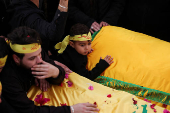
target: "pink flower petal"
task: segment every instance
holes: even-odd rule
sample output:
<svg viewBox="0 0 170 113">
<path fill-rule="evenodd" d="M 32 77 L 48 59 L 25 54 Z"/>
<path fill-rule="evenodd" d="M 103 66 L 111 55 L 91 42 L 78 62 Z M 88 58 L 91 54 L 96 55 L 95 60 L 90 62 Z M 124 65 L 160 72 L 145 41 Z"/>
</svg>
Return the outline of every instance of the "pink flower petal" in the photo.
<svg viewBox="0 0 170 113">
<path fill-rule="evenodd" d="M 72 87 L 73 83 L 70 81 L 67 82 L 68 86 L 68 87 Z"/>
<path fill-rule="evenodd" d="M 65 78 L 68 79 L 68 74 L 65 74 Z"/>
<path fill-rule="evenodd" d="M 151 108 L 154 109 L 155 105 L 156 104 L 154 104 L 150 105 Z"/>
<path fill-rule="evenodd" d="M 43 95 L 41 93 L 39 96 L 38 94 L 34 100 L 36 102 L 39 104 L 41 105 L 39 106 L 41 106 L 48 102 L 49 101 L 51 100 L 47 98 L 45 98 L 43 100 Z"/>
<path fill-rule="evenodd" d="M 110 98 L 111 98 L 111 94 L 108 94 L 107 97 Z"/>
<path fill-rule="evenodd" d="M 151 101 L 149 101 L 146 99 L 143 100 L 149 103 L 151 103 Z"/>
<path fill-rule="evenodd" d="M 93 90 L 94 89 L 93 86 L 89 86 L 88 88 L 89 90 Z"/>
<path fill-rule="evenodd" d="M 155 112 L 157 112 L 155 108 L 154 111 Z"/>
<path fill-rule="evenodd" d="M 170 113 L 167 109 L 164 109 L 163 113 Z"/>
</svg>

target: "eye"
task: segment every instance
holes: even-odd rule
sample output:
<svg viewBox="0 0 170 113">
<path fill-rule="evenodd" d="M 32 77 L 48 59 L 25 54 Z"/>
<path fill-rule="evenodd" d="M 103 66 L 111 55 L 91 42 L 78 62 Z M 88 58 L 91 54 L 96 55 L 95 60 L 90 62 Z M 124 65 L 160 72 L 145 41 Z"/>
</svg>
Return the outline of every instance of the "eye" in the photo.
<svg viewBox="0 0 170 113">
<path fill-rule="evenodd" d="M 29 60 L 34 60 L 35 58 L 36 57 L 33 57 L 29 58 Z"/>
<path fill-rule="evenodd" d="M 79 46 L 83 47 L 86 45 L 83 44 Z"/>
<path fill-rule="evenodd" d="M 88 45 L 91 45 L 91 42 L 89 42 Z"/>
</svg>

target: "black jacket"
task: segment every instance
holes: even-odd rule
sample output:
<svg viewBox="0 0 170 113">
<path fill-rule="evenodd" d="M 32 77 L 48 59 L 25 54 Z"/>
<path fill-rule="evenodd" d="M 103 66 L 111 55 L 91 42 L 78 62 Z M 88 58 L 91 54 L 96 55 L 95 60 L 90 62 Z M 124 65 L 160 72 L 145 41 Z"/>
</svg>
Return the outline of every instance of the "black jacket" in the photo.
<svg viewBox="0 0 170 113">
<path fill-rule="evenodd" d="M 49 50 L 49 42 L 51 41 L 55 41 L 55 43 L 60 41 L 63 39 L 61 39 L 64 32 L 66 22 L 68 13 L 66 12 L 60 12 L 60 10 L 57 10 L 52 21 L 50 22 L 49 22 L 46 20 L 44 12 L 37 7 L 34 3 L 28 0 L 26 1 L 14 2 L 7 8 L 6 15 L 4 19 L 4 22 L 6 29 L 7 27 L 5 35 L 6 34 L 10 33 L 11 31 L 17 27 L 22 26 L 27 26 L 39 32 L 43 43 L 42 46 L 46 51 Z"/>
<path fill-rule="evenodd" d="M 82 55 L 78 53 L 75 49 L 68 45 L 65 51 L 61 54 L 54 56 L 53 55 L 53 59 L 54 59 L 66 65 L 68 68 L 82 76 L 83 76 L 91 80 L 93 80 L 99 76 L 100 76 L 100 75 L 109 65 L 105 60 L 101 59 L 100 59 L 99 63 L 97 63 L 95 67 L 90 71 L 89 72 L 86 68 L 87 62 L 87 57 L 86 55 Z"/>
<path fill-rule="evenodd" d="M 9 57 L 6 64 L 1 73 L 1 80 L 3 88 L 2 89 L 2 95 L 4 98 L 10 105 L 14 109 L 19 113 L 70 113 L 70 107 L 68 106 L 57 107 L 51 106 L 38 106 L 34 105 L 34 102 L 29 99 L 26 94 L 30 87 L 31 87 L 32 83 L 31 81 L 34 81 L 34 78 L 30 71 L 20 67 L 15 64 L 13 60 Z M 64 80 L 65 74 L 64 69 L 59 66 L 55 65 L 55 63 L 50 59 L 48 57 L 45 53 L 46 52 L 42 51 L 42 58 L 43 60 L 52 64 L 56 66 L 60 71 L 60 73 L 58 77 L 54 79 L 52 78 L 50 78 L 48 79 L 50 83 L 59 84 Z M 6 109 L 11 109 L 9 108 L 3 108 Z"/>
<path fill-rule="evenodd" d="M 170 41 L 170 4 L 170 0 L 126 0 L 126 4 L 118 25 L 122 27 L 124 27 L 131 30 L 147 34 L 164 40 L 169 41 Z"/>
</svg>

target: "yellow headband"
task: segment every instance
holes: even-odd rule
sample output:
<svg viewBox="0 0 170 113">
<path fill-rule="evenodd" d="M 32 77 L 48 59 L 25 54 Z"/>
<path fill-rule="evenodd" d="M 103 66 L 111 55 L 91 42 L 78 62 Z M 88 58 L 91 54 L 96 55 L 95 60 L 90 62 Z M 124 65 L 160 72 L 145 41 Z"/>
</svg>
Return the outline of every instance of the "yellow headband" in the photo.
<svg viewBox="0 0 170 113">
<path fill-rule="evenodd" d="M 63 52 L 66 48 L 69 43 L 70 40 L 79 41 L 84 41 L 91 40 L 91 33 L 90 32 L 87 34 L 79 35 L 71 36 L 69 35 L 65 37 L 63 41 L 58 43 L 55 45 L 55 49 L 61 49 L 57 52 L 59 53 L 63 53 Z"/>
<path fill-rule="evenodd" d="M 0 67 L 5 65 L 7 58 L 8 55 L 4 56 L 6 57 L 0 58 Z"/>
<path fill-rule="evenodd" d="M 13 51 L 17 53 L 24 53 L 22 54 L 27 53 L 31 53 L 36 51 L 42 46 L 40 44 L 36 43 L 28 44 L 22 45 L 18 44 L 14 44 L 10 43 L 10 46 Z"/>
<path fill-rule="evenodd" d="M 0 81 L 0 95 L 2 90 L 2 85 Z"/>
</svg>

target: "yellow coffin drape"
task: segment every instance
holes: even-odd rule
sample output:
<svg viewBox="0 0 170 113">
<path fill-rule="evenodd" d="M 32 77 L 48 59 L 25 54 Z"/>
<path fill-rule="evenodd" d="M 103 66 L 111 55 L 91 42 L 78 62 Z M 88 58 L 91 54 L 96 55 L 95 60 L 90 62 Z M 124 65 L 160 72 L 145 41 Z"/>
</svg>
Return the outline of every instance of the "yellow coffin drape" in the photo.
<svg viewBox="0 0 170 113">
<path fill-rule="evenodd" d="M 44 105 L 55 106 L 61 106 L 61 104 L 72 105 L 79 103 L 83 103 L 87 102 L 92 103 L 96 102 L 100 111 L 99 113 L 135 113 L 137 110 L 137 113 L 154 113 L 153 109 L 151 109 L 150 104 L 140 99 L 139 99 L 132 95 L 126 92 L 122 91 L 114 90 L 111 88 L 102 85 L 85 78 L 75 73 L 70 73 L 69 78 L 64 80 L 63 85 L 61 86 L 52 85 L 50 89 L 49 88 L 47 92 L 42 93 L 40 89 L 37 87 L 33 86 L 27 94 L 30 99 L 34 100 L 36 97 L 36 95 L 40 95 L 41 93 L 43 94 L 43 98 L 48 98 L 51 100 Z M 157 113 L 163 113 L 164 108 L 157 106 L 153 107 L 156 109 Z M 68 87 L 67 81 L 71 81 L 73 83 L 72 87 Z M 94 90 L 88 90 L 89 86 L 93 86 Z M 132 98 L 138 102 L 135 106 L 133 102 Z M 109 94 L 111 94 L 111 98 L 106 97 Z M 40 105 L 35 102 L 35 103 L 38 107 Z"/>
<path fill-rule="evenodd" d="M 99 61 L 100 57 L 104 58 L 107 55 L 111 55 L 114 59 L 114 63 L 101 74 L 103 76 L 109 77 L 130 83 L 131 83 L 149 88 L 170 93 L 170 43 L 144 34 L 132 31 L 120 27 L 110 26 L 106 26 L 108 27 L 103 27 L 99 33 L 96 36 L 92 43 L 92 48 L 95 50 L 90 54 L 88 56 L 88 63 L 87 67 L 90 71 Z"/>
</svg>

